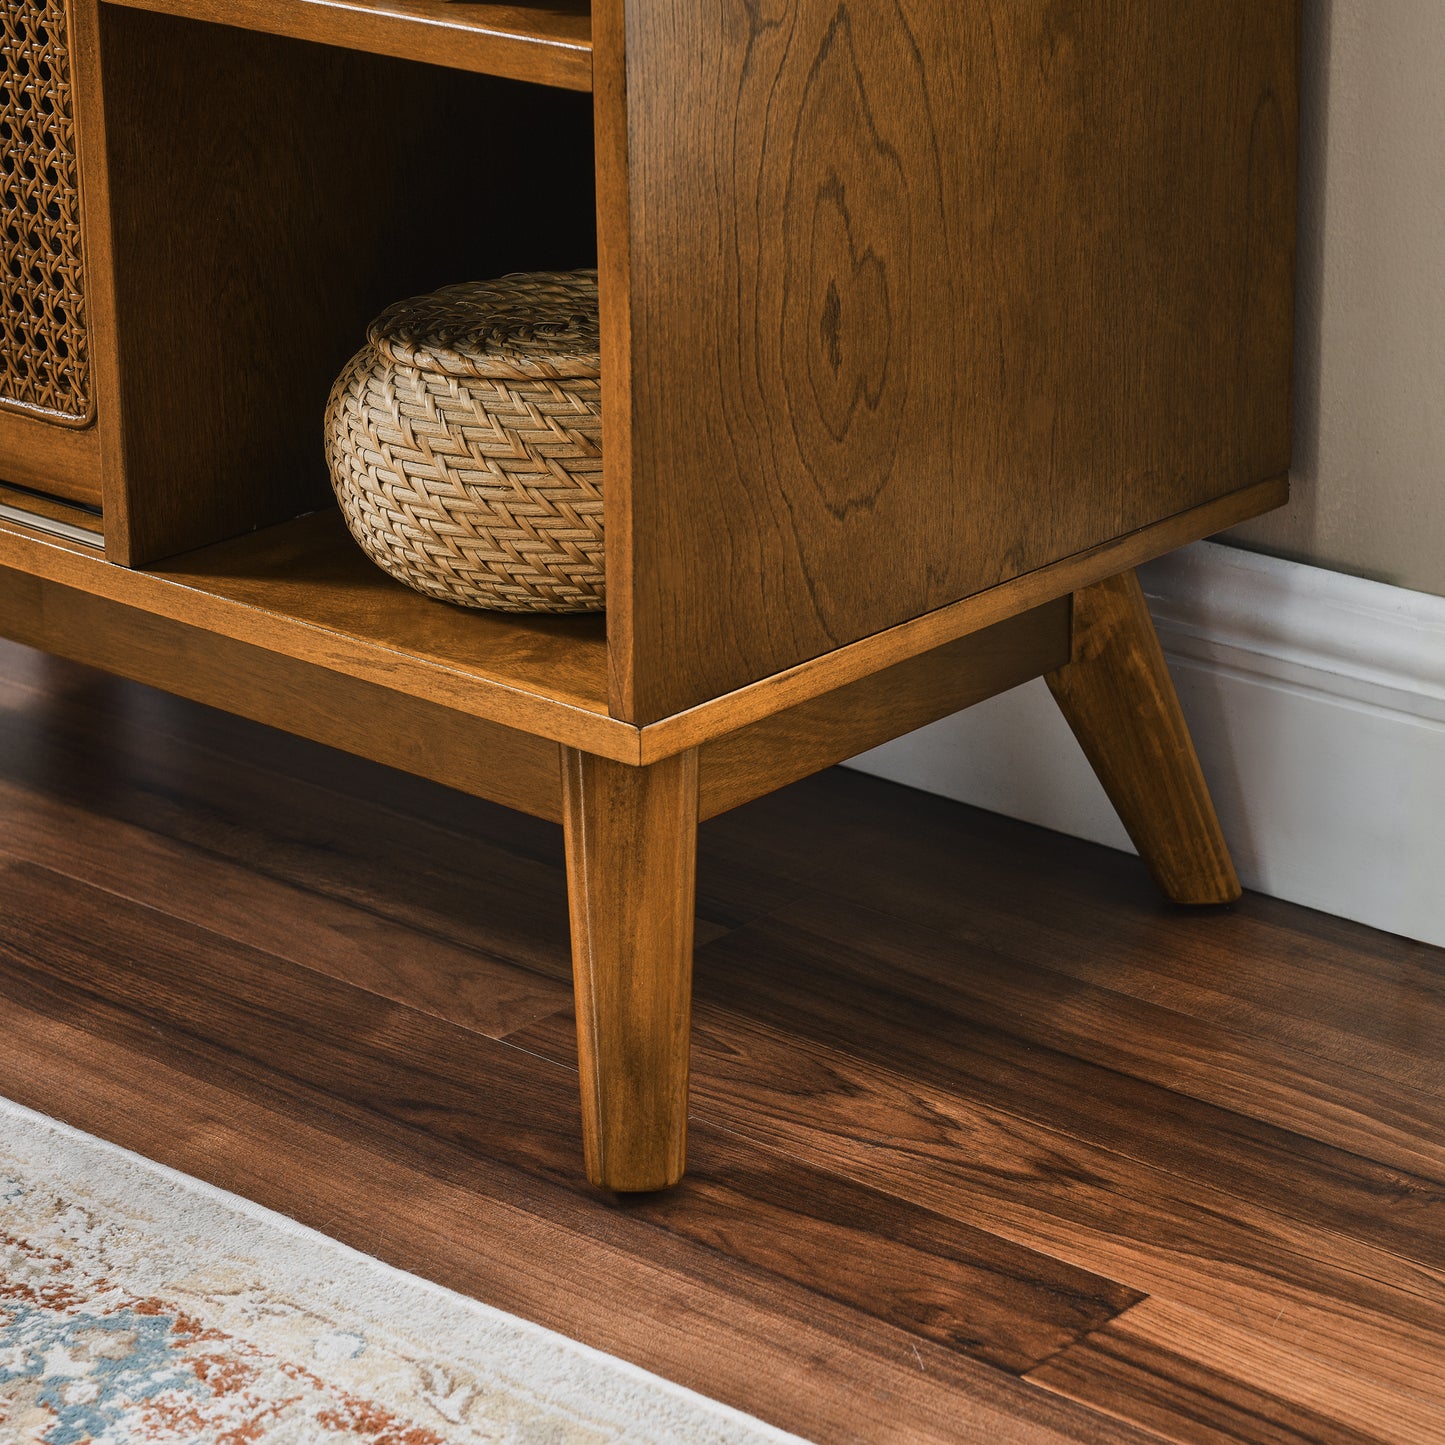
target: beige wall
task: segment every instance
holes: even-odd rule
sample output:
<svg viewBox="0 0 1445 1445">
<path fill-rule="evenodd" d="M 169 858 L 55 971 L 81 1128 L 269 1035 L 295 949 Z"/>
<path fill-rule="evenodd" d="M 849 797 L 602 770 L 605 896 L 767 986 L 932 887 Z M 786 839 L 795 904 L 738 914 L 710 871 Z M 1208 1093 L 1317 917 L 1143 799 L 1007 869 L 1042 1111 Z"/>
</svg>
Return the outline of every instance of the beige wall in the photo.
<svg viewBox="0 0 1445 1445">
<path fill-rule="evenodd" d="M 1445 0 L 1305 0 L 1294 497 L 1289 509 L 1234 531 L 1226 540 L 1413 589 L 1445 595 Z"/>
</svg>

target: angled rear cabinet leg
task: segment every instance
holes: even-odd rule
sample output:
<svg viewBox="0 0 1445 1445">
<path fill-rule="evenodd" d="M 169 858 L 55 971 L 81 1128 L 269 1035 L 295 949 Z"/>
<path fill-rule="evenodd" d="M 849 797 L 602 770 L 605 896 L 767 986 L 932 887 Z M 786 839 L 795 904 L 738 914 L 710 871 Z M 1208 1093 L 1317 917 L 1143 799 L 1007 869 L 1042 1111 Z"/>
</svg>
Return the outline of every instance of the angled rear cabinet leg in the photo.
<svg viewBox="0 0 1445 1445">
<path fill-rule="evenodd" d="M 1171 900 L 1189 905 L 1231 902 L 1242 892 L 1137 577 L 1131 569 L 1074 594 L 1072 662 L 1046 676 L 1051 691 L 1157 884 Z"/>
<path fill-rule="evenodd" d="M 564 747 L 562 754 L 564 819 L 587 1173 L 591 1182 L 620 1192 L 662 1189 L 679 1181 L 685 1166 L 699 762 L 693 750 L 645 767 L 633 767 Z"/>
</svg>

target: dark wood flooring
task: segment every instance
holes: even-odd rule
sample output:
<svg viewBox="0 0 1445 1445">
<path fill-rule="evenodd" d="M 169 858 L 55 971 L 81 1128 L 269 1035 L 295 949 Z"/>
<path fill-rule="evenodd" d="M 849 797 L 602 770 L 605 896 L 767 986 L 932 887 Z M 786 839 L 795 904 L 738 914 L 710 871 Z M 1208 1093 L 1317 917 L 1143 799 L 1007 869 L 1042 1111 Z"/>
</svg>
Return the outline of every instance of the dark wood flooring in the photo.
<svg viewBox="0 0 1445 1445">
<path fill-rule="evenodd" d="M 1445 954 L 1260 897 L 1197 914 L 1161 904 L 1137 861 L 851 773 L 826 773 L 703 828 L 691 1174 L 674 1194 L 617 1200 L 582 1184 L 560 830 L 108 677 L 0 643 L 0 1093 L 296 1217 L 377 1256 L 608 1350 L 818 1441 L 1445 1441 Z"/>
</svg>

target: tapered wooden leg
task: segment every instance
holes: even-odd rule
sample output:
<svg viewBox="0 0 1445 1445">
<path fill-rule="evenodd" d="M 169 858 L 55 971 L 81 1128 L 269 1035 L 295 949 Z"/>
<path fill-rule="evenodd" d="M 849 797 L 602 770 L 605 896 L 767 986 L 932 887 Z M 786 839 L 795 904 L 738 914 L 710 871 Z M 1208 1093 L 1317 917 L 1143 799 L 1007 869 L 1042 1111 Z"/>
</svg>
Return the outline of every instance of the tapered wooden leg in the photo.
<svg viewBox="0 0 1445 1445">
<path fill-rule="evenodd" d="M 697 753 L 691 751 L 641 769 L 563 748 L 564 816 L 582 1093 L 583 1130 L 587 1173 L 592 1182 L 618 1191 L 651 1191 L 677 1183 L 685 1168 L 698 787 Z"/>
<path fill-rule="evenodd" d="M 1074 594 L 1073 661 L 1046 677 L 1051 691 L 1159 887 L 1173 901 L 1190 904 L 1213 904 L 1235 900 L 1242 892 L 1136 575 L 1129 571 Z"/>
</svg>

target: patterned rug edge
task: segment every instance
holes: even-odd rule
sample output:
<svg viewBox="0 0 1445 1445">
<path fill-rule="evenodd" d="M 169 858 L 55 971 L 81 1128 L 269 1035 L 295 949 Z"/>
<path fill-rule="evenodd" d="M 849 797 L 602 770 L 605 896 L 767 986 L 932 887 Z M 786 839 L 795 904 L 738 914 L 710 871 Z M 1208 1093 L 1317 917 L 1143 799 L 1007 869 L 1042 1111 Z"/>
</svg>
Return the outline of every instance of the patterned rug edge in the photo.
<svg viewBox="0 0 1445 1445">
<path fill-rule="evenodd" d="M 681 1445 L 773 1445 L 798 1438 L 584 1344 L 376 1260 L 296 1221 L 19 1105 L 0 1098 L 0 1437 L 31 1445 L 114 1445 L 222 1440 L 369 1442 L 373 1445 L 470 1445 L 471 1441 L 676 1442 Z"/>
</svg>

